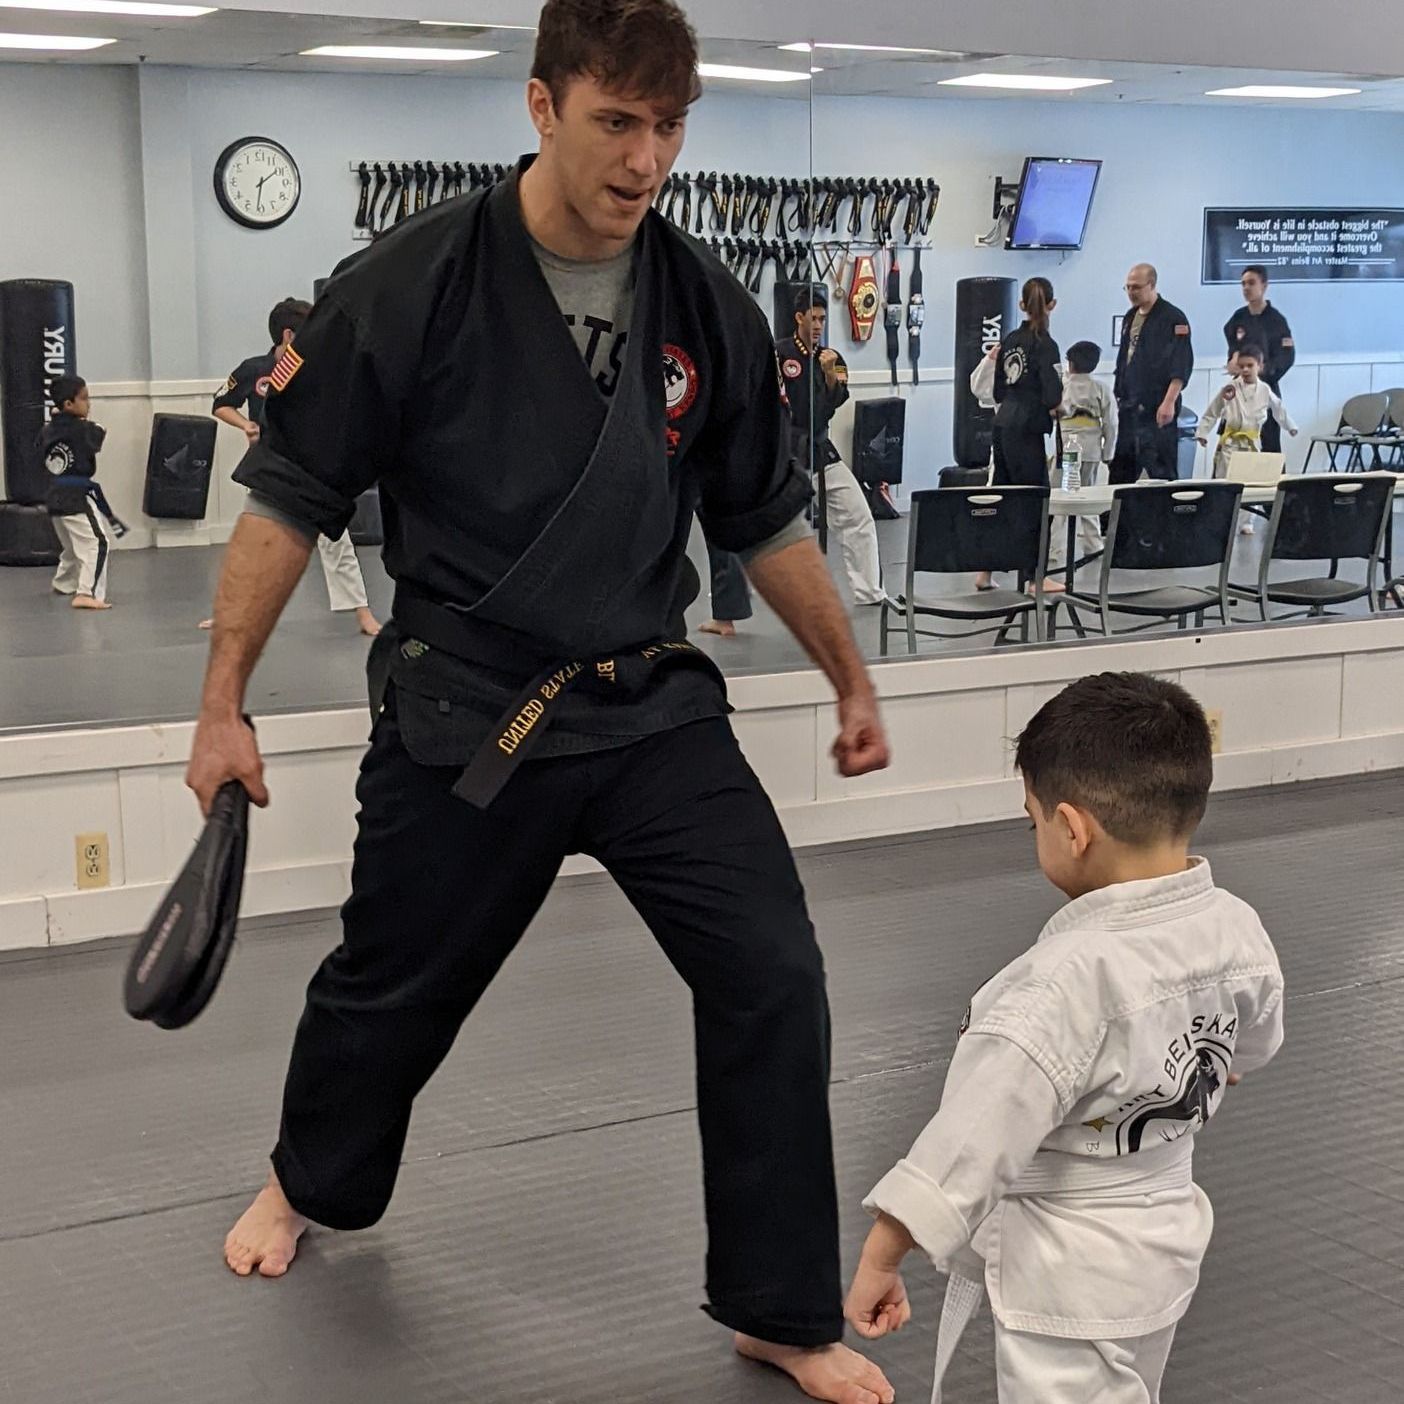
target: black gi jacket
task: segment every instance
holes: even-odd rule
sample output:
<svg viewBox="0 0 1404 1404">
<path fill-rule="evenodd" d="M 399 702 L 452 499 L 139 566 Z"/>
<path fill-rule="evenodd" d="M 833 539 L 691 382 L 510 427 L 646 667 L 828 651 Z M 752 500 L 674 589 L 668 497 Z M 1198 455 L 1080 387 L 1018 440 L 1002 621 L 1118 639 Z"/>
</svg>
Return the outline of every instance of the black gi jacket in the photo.
<svg viewBox="0 0 1404 1404">
<path fill-rule="evenodd" d="M 96 456 L 105 441 L 106 430 L 96 423 L 61 411 L 43 425 L 38 438 L 38 451 L 51 478 L 46 499 L 47 510 L 54 516 L 77 515 L 84 512 L 87 499 L 91 498 L 109 519 L 112 514 L 101 489 L 94 480 L 97 469 Z"/>
<path fill-rule="evenodd" d="M 265 421 L 266 398 L 271 390 L 270 376 L 281 354 L 281 347 L 276 347 L 262 355 L 246 359 L 231 374 L 223 390 L 215 396 L 211 409 L 233 408 L 242 412 L 261 428 Z"/>
<path fill-rule="evenodd" d="M 1115 374 L 1114 393 L 1119 405 L 1153 414 L 1163 401 L 1172 379 L 1188 384 L 1195 365 L 1189 320 L 1185 313 L 1162 297 L 1158 299 L 1145 320 L 1136 355 L 1128 364 L 1131 331 L 1136 309 L 1129 309 L 1124 318 Z M 1176 413 L 1181 401 L 1177 398 Z"/>
<path fill-rule="evenodd" d="M 795 433 L 794 456 L 805 466 L 818 466 L 821 455 L 825 467 L 841 460 L 841 455 L 830 440 L 829 429 L 834 413 L 851 397 L 846 376 L 847 364 L 837 352 L 837 366 L 843 373 L 831 390 L 815 355 L 794 336 L 780 341 L 776 348 Z M 814 459 L 810 461 L 810 444 L 815 448 Z"/>
<path fill-rule="evenodd" d="M 682 612 L 698 588 L 685 551 L 695 510 L 714 545 L 738 553 L 768 540 L 801 513 L 811 490 L 789 455 L 773 344 L 761 313 L 737 280 L 706 249 L 651 211 L 640 230 L 633 317 L 620 377 L 610 400 L 600 396 L 534 256 L 520 213 L 518 181 L 530 158 L 497 187 L 423 212 L 338 269 L 296 337 L 297 370 L 267 401 L 266 430 L 236 471 L 235 480 L 307 527 L 334 538 L 347 527 L 359 494 L 379 482 L 385 529 L 384 561 L 398 588 L 389 641 L 377 645 L 388 664 L 402 733 L 412 756 L 423 764 L 461 764 L 482 744 L 534 674 L 683 637 Z M 590 667 L 584 685 L 548 699 L 553 721 L 536 754 L 598 749 L 726 711 L 724 685 L 704 655 L 668 649 L 644 679 L 617 686 L 628 668 Z M 458 632 L 450 644 L 421 639 L 424 604 L 450 612 Z"/>
<path fill-rule="evenodd" d="M 1257 345 L 1267 357 L 1261 378 L 1274 390 L 1295 363 L 1296 350 L 1290 327 L 1285 317 L 1268 302 L 1261 315 L 1254 315 L 1246 305 L 1237 310 L 1226 324 L 1224 330 L 1228 352 L 1233 354 L 1245 345 Z"/>
<path fill-rule="evenodd" d="M 1002 340 L 995 366 L 994 398 L 996 402 L 995 425 L 1003 430 L 1042 436 L 1053 431 L 1052 411 L 1062 402 L 1063 387 L 1058 365 L 1062 355 L 1056 342 L 1050 335 L 1038 335 L 1027 321 Z"/>
</svg>

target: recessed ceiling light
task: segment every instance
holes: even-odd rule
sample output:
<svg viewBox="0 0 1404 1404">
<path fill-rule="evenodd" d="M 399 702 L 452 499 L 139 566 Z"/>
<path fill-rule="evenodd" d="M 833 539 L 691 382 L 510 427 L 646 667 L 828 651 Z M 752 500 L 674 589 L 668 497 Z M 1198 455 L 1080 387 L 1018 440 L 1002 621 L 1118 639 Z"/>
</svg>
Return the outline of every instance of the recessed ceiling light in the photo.
<svg viewBox="0 0 1404 1404">
<path fill-rule="evenodd" d="M 51 36 L 27 34 L 0 33 L 0 49 L 47 51 L 88 51 L 112 44 L 116 40 L 105 38 L 86 38 L 70 36 Z"/>
<path fill-rule="evenodd" d="M 806 53 L 821 49 L 844 51 L 937 56 L 948 56 L 957 52 L 940 49 L 864 44 L 814 42 L 802 41 L 778 46 L 781 51 Z"/>
<path fill-rule="evenodd" d="M 1227 97 L 1295 99 L 1306 100 L 1358 95 L 1362 90 L 1357 88 L 1316 87 L 1288 85 L 1248 85 L 1235 88 L 1228 88 L 1208 91 L 1205 95 Z"/>
<path fill-rule="evenodd" d="M 418 62 L 464 62 L 497 56 L 497 51 L 451 48 L 360 45 L 326 45 L 302 51 L 303 56 L 333 57 L 337 58 Z"/>
<path fill-rule="evenodd" d="M 61 13 L 83 13 L 168 18 L 184 18 L 202 16 L 216 12 L 212 7 L 181 4 L 149 3 L 144 0 L 0 0 L 0 9 L 34 10 Z"/>
<path fill-rule="evenodd" d="M 941 85 L 1031 91 L 1071 91 L 1109 84 L 1114 80 L 1102 78 L 1075 78 L 1033 74 L 1011 74 L 978 73 L 939 81 Z"/>
<path fill-rule="evenodd" d="M 435 20 L 422 19 L 417 22 L 422 26 L 454 28 L 458 27 L 486 31 L 490 30 L 535 33 L 537 28 L 531 26 L 482 22 Z"/>
<path fill-rule="evenodd" d="M 774 83 L 783 83 L 809 80 L 811 73 L 802 71 L 760 68 L 711 63 L 700 63 L 698 69 L 700 76 L 707 78 Z"/>
</svg>

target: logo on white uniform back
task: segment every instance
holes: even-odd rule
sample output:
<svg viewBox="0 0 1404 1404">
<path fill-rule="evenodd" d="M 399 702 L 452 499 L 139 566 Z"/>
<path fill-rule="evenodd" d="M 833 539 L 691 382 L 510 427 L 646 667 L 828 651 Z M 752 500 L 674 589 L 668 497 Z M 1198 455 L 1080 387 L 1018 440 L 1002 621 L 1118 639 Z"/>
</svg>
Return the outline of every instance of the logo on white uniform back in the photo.
<svg viewBox="0 0 1404 1404">
<path fill-rule="evenodd" d="M 663 348 L 663 368 L 666 412 L 669 420 L 676 420 L 686 413 L 696 400 L 699 386 L 698 374 L 694 363 L 689 355 L 676 345 L 666 344 Z"/>
</svg>

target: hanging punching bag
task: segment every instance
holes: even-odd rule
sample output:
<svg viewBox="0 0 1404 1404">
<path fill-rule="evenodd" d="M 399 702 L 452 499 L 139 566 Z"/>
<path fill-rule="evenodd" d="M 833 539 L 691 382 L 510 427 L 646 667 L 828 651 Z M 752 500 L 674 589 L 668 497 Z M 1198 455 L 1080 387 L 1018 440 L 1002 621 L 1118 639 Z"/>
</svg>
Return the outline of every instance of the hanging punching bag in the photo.
<svg viewBox="0 0 1404 1404">
<path fill-rule="evenodd" d="M 989 462 L 994 412 L 982 408 L 970 390 L 970 378 L 983 356 L 1016 326 L 1017 287 L 1014 279 L 998 277 L 980 277 L 959 280 L 956 285 L 955 314 L 953 447 L 956 464 L 963 467 L 981 467 Z"/>
<path fill-rule="evenodd" d="M 0 281 L 0 423 L 3 427 L 4 498 L 17 504 L 31 505 L 44 504 L 49 480 L 35 447 L 39 432 L 49 416 L 47 384 L 55 376 L 75 374 L 74 291 L 71 283 L 34 279 Z"/>
</svg>

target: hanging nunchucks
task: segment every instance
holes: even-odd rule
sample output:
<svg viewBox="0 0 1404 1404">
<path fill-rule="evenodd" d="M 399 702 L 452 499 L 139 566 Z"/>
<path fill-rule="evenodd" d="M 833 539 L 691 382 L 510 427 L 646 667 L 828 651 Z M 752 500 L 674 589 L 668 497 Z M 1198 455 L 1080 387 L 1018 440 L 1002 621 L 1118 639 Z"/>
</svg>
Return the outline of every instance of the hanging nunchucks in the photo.
<svg viewBox="0 0 1404 1404">
<path fill-rule="evenodd" d="M 914 263 L 909 282 L 909 297 L 907 309 L 907 325 L 909 340 L 909 357 L 912 370 L 912 385 L 916 386 L 920 384 L 919 368 L 921 351 L 921 334 L 925 316 L 921 262 L 922 249 L 918 248 L 914 251 Z"/>
</svg>

